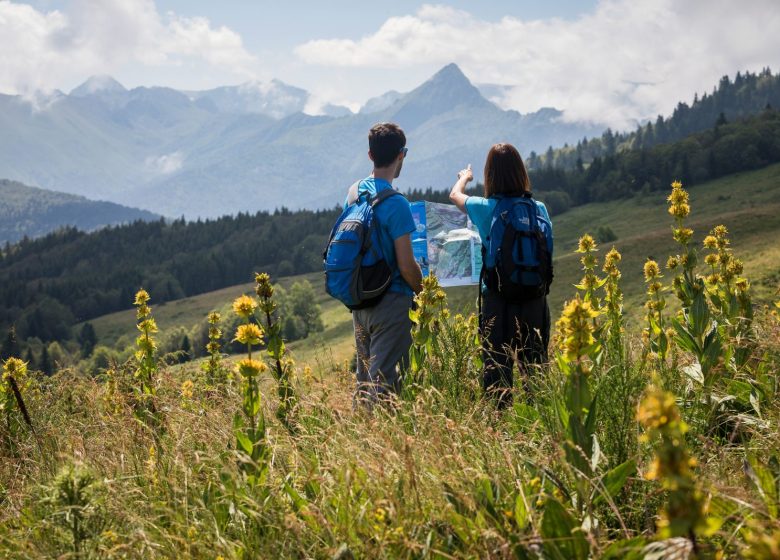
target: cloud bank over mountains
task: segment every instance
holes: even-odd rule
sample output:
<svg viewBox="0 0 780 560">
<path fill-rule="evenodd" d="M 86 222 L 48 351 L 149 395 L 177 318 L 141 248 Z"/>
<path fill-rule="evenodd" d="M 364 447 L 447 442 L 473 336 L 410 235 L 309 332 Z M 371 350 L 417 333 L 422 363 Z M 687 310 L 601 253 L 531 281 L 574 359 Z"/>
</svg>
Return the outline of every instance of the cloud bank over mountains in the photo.
<svg viewBox="0 0 780 560">
<path fill-rule="evenodd" d="M 154 0 L 57 0 L 38 2 L 35 6 L 63 6 L 59 9 L 39 8 L 19 0 L 0 1 L 0 93 L 33 95 L 36 90 L 68 89 L 90 74 L 111 74 L 131 86 L 154 83 L 184 90 L 203 90 L 230 83 L 277 78 L 309 91 L 308 113 L 329 114 L 329 105 L 344 105 L 356 110 L 368 100 L 390 90 L 407 91 L 444 64 L 454 61 L 477 83 L 494 84 L 502 94 L 496 99 L 503 108 L 528 113 L 549 105 L 560 108 L 566 121 L 607 123 L 618 129 L 632 128 L 636 122 L 670 112 L 678 101 L 736 71 L 780 67 L 780 5 L 776 0 L 685 0 L 600 0 L 593 10 L 572 18 L 537 19 L 508 16 L 493 21 L 481 15 L 479 5 L 465 12 L 443 4 L 425 4 L 412 13 L 399 13 L 376 27 L 350 37 L 332 35 L 327 21 L 322 21 L 320 35 L 293 48 L 269 43 L 251 53 L 240 33 L 199 14 L 182 14 L 163 10 Z M 203 3 L 181 4 L 191 10 L 205 10 Z M 123 72 L 136 77 L 134 84 L 125 79 Z M 262 35 L 264 22 L 257 21 L 257 32 Z"/>
<path fill-rule="evenodd" d="M 0 2 L 0 60 L 0 93 L 29 93 L 42 89 L 54 89 L 76 77 L 98 74 L 113 74 L 126 63 L 138 63 L 152 67 L 178 66 L 195 61 L 214 68 L 223 68 L 238 76 L 251 77 L 255 74 L 256 57 L 245 50 L 241 36 L 225 26 L 214 27 L 207 18 L 181 16 L 171 12 L 161 14 L 152 0 L 71 0 L 66 11 L 55 10 L 44 12 L 24 3 L 4 1 Z"/>
<path fill-rule="evenodd" d="M 377 30 L 357 40 L 340 38 L 312 40 L 296 48 L 296 54 L 309 64 L 361 68 L 376 66 L 378 60 L 396 70 L 423 64 L 440 65 L 454 59 L 474 81 L 509 85 L 501 102 L 504 107 L 532 111 L 551 105 L 563 109 L 565 120 L 606 122 L 618 128 L 630 127 L 637 121 L 669 113 L 681 97 L 738 70 L 759 70 L 766 65 L 780 65 L 780 5 L 774 0 L 735 2 L 728 0 L 652 1 L 602 0 L 594 12 L 575 19 L 523 20 L 508 16 L 496 22 L 480 20 L 478 7 L 471 13 L 440 5 L 424 5 L 416 14 L 390 18 Z"/>
</svg>

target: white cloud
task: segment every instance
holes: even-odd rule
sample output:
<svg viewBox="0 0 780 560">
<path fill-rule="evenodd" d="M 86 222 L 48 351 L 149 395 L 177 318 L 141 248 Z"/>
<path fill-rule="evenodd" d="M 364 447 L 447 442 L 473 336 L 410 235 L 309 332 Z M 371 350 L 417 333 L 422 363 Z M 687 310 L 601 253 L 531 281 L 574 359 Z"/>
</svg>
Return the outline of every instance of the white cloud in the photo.
<svg viewBox="0 0 780 560">
<path fill-rule="evenodd" d="M 185 158 L 184 154 L 179 151 L 157 157 L 151 156 L 145 159 L 145 163 L 148 168 L 155 173 L 166 175 L 172 173 L 181 169 Z"/>
<path fill-rule="evenodd" d="M 40 11 L 27 4 L 0 0 L 0 93 L 27 93 L 40 89 L 50 89 L 64 82 L 82 79 L 90 74 L 111 73 L 125 63 L 139 63 L 151 66 L 175 66 L 192 63 L 219 68 L 243 77 L 252 77 L 255 58 L 244 49 L 240 36 L 228 28 L 212 26 L 208 19 L 200 17 L 182 17 L 172 13 L 160 14 L 152 0 L 72 0 L 67 11 Z"/>
<path fill-rule="evenodd" d="M 758 71 L 765 66 L 780 67 L 780 4 L 775 0 L 752 0 L 744 3 L 730 0 L 601 0 L 593 12 L 575 19 L 523 20 L 508 16 L 496 22 L 482 21 L 477 15 L 443 6 L 424 5 L 416 14 L 388 19 L 377 31 L 358 40 L 344 39 L 313 40 L 296 47 L 295 54 L 304 62 L 328 67 L 410 69 L 457 62 L 474 82 L 511 85 L 502 104 L 526 112 L 551 105 L 565 110 L 565 119 L 606 123 L 619 128 L 632 126 L 635 119 L 653 118 L 658 113 L 668 114 L 678 102 L 714 86 L 722 75 L 742 70 Z"/>
</svg>

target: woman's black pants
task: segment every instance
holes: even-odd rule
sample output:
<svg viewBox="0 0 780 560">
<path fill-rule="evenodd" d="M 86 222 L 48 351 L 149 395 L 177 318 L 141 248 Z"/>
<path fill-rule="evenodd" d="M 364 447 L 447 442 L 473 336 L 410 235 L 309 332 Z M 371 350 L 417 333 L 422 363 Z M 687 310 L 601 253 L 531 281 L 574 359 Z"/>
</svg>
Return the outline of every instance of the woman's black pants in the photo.
<svg viewBox="0 0 780 560">
<path fill-rule="evenodd" d="M 550 314 L 546 296 L 518 303 L 508 303 L 496 293 L 488 291 L 483 295 L 480 319 L 480 331 L 483 343 L 483 387 L 487 395 L 494 396 L 500 409 L 512 404 L 513 365 L 516 360 L 522 376 L 526 399 L 530 400 L 531 396 L 528 380 L 532 368 L 526 367 L 530 364 L 541 364 L 547 362 L 547 352 L 550 336 Z"/>
</svg>

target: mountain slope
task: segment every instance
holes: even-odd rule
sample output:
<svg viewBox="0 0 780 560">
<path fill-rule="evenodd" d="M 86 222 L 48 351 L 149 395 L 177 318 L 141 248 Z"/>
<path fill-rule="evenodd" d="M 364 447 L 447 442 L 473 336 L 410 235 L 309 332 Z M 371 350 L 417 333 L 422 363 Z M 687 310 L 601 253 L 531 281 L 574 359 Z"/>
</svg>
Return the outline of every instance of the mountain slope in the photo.
<svg viewBox="0 0 780 560">
<path fill-rule="evenodd" d="M 35 238 L 65 226 L 71 226 L 84 231 L 92 231 L 105 226 L 127 223 L 137 220 L 151 221 L 161 217 L 147 211 L 121 206 L 114 203 L 101 201 L 92 201 L 82 197 L 27 186 L 20 183 L 0 179 L 0 243 L 15 242 L 24 237 Z"/>
<path fill-rule="evenodd" d="M 485 99 L 453 63 L 406 95 L 391 93 L 373 102 L 373 111 L 354 115 L 345 108 L 324 105 L 320 118 L 302 114 L 310 94 L 277 81 L 196 92 L 182 92 L 160 87 L 127 89 L 109 77 L 93 77 L 68 95 L 61 94 L 41 102 L 14 96 L 0 96 L 0 175 L 29 184 L 145 208 L 170 216 L 205 217 L 260 209 L 329 207 L 342 198 L 346 186 L 371 169 L 366 154 L 366 131 L 379 120 L 397 120 L 406 131 L 412 153 L 398 187 L 448 187 L 455 172 L 469 161 L 479 168 L 491 143 L 512 141 L 525 153 L 601 131 L 599 126 L 562 123 L 557 112 L 543 111 L 528 115 L 502 110 Z"/>
</svg>

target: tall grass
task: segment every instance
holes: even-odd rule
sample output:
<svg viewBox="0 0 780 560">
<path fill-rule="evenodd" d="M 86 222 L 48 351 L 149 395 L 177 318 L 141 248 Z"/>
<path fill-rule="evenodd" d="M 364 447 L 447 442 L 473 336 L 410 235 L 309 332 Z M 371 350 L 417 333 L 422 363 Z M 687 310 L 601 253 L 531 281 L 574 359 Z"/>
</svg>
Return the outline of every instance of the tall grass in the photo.
<svg viewBox="0 0 780 560">
<path fill-rule="evenodd" d="M 618 254 L 608 251 L 599 279 L 596 246 L 586 239 L 581 251 L 586 276 L 566 308 L 551 353 L 554 359 L 532 377 L 533 406 L 516 399 L 514 407 L 501 412 L 481 396 L 479 343 L 475 318 L 452 315 L 434 279 L 428 280 L 415 312 L 411 367 L 397 402 L 368 412 L 352 406 L 353 376 L 342 364 L 295 365 L 274 328 L 279 322 L 267 277 L 258 277 L 257 296 L 243 296 L 233 304 L 243 321 L 234 336 L 248 351 L 240 362 L 220 355 L 218 331 L 213 331 L 207 364 L 166 365 L 155 358 L 150 329 L 141 328 L 138 356 L 98 377 L 65 368 L 49 378 L 25 370 L 22 361 L 6 362 L 0 392 L 2 408 L 0 463 L 0 556 L 11 558 L 616 558 L 777 558 L 780 547 L 780 384 L 780 322 L 775 311 L 749 307 L 749 284 L 737 273 L 728 281 L 700 271 L 692 260 L 670 266 L 671 286 L 657 268 L 648 274 L 649 302 L 664 292 L 683 301 L 680 315 L 648 313 L 648 336 L 624 331 Z M 690 204 L 676 185 L 674 205 Z M 685 240 L 680 255 L 693 255 L 690 239 Z"/>
</svg>

